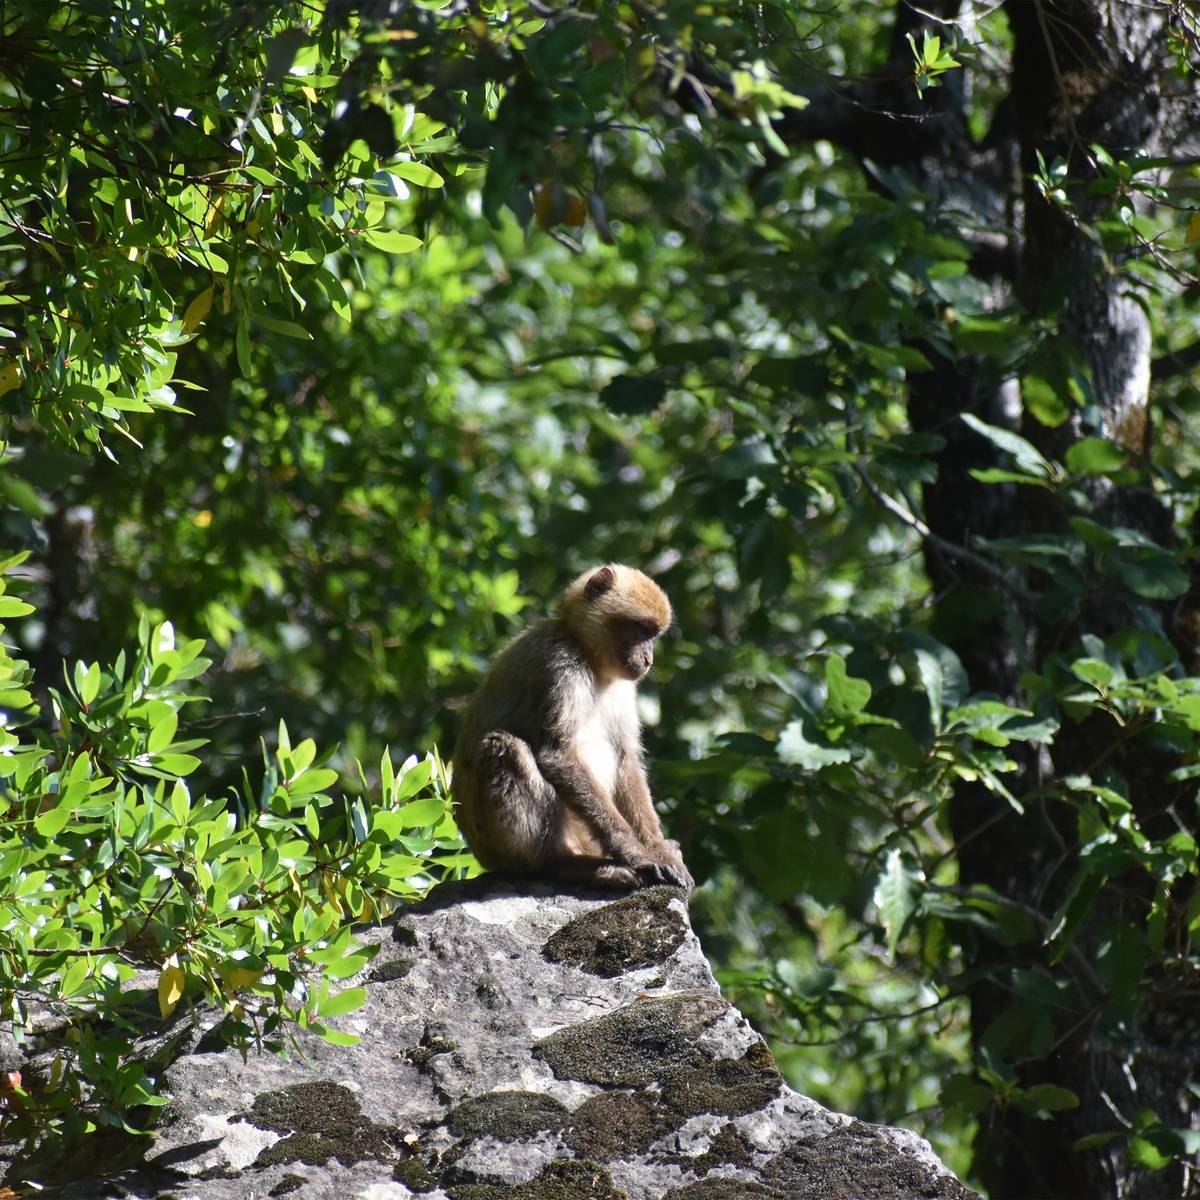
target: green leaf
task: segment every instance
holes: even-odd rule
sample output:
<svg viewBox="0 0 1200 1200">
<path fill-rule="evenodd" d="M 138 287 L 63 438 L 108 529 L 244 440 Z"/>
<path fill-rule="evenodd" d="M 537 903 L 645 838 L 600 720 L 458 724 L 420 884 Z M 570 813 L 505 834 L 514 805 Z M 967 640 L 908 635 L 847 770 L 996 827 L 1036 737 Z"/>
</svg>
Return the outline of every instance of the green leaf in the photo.
<svg viewBox="0 0 1200 1200">
<path fill-rule="evenodd" d="M 331 768 L 314 768 L 305 772 L 287 784 L 287 790 L 292 797 L 297 798 L 313 794 L 324 790 L 337 781 L 339 772 Z"/>
<path fill-rule="evenodd" d="M 919 867 L 909 867 L 900 849 L 894 848 L 889 852 L 875 890 L 873 898 L 886 932 L 888 951 L 893 957 L 899 941 L 909 920 L 915 912 L 925 887 L 925 877 Z"/>
<path fill-rule="evenodd" d="M 1120 923 L 1115 926 L 1100 943 L 1096 953 L 1097 972 L 1114 998 L 1127 1001 L 1133 999 L 1142 986 L 1147 956 L 1146 938 L 1142 931 L 1130 923 Z"/>
<path fill-rule="evenodd" d="M 975 431 L 1011 456 L 1026 472 L 1048 478 L 1054 477 L 1056 473 L 1054 465 L 1048 460 L 1026 439 L 1008 430 L 987 424 L 972 414 L 961 414 L 961 419 Z"/>
<path fill-rule="evenodd" d="M 666 384 L 660 380 L 632 375 L 620 375 L 609 382 L 600 392 L 600 401 L 611 411 L 620 415 L 639 415 L 654 411 L 663 401 L 666 391 Z"/>
<path fill-rule="evenodd" d="M 940 731 L 942 724 L 943 696 L 943 673 L 941 664 L 937 657 L 925 649 L 917 648 L 914 653 L 923 690 L 928 698 L 931 724 L 935 732 Z"/>
<path fill-rule="evenodd" d="M 362 238 L 375 247 L 389 253 L 408 253 L 419 248 L 422 244 L 421 239 L 412 235 L 386 230 L 368 230 L 361 234 Z"/>
<path fill-rule="evenodd" d="M 82 679 L 78 678 L 78 671 L 76 683 L 81 700 L 85 707 L 90 706 L 97 696 L 101 683 L 101 671 L 98 663 L 92 663 L 83 675 Z"/>
<path fill-rule="evenodd" d="M 253 374 L 253 367 L 248 324 L 244 317 L 238 321 L 235 336 L 235 349 L 238 365 L 243 377 L 250 378 Z"/>
<path fill-rule="evenodd" d="M 1026 373 L 1021 380 L 1021 394 L 1024 407 L 1034 418 L 1047 427 L 1059 427 L 1070 417 L 1071 406 L 1051 380 L 1032 373 Z"/>
<path fill-rule="evenodd" d="M 1024 1110 L 1043 1117 L 1055 1112 L 1070 1110 L 1079 1106 L 1079 1099 L 1076 1093 L 1066 1088 L 1050 1084 L 1039 1084 L 1017 1092 L 1016 1102 Z"/>
<path fill-rule="evenodd" d="M 1152 1140 L 1144 1136 L 1136 1135 L 1129 1138 L 1129 1155 L 1132 1162 L 1141 1167 L 1154 1171 L 1161 1170 L 1170 1165 L 1173 1160 L 1173 1155 L 1162 1150 Z"/>
<path fill-rule="evenodd" d="M 288 74 L 297 55 L 309 40 L 309 32 L 302 28 L 295 27 L 282 30 L 268 42 L 266 50 L 266 66 L 264 81 L 269 84 L 279 82 Z"/>
<path fill-rule="evenodd" d="M 357 1035 L 331 1029 L 319 1022 L 311 1022 L 308 1027 L 310 1031 L 331 1045 L 344 1047 L 353 1046 L 359 1044 L 361 1038 Z"/>
<path fill-rule="evenodd" d="M 990 484 L 1012 483 L 1024 486 L 1036 486 L 1047 488 L 1052 486 L 1051 482 L 1044 477 L 1032 475 L 1000 468 L 971 468 L 968 473 L 977 481 Z"/>
<path fill-rule="evenodd" d="M 164 771 L 177 776 L 186 776 L 192 773 L 200 764 L 200 760 L 192 755 L 176 753 L 160 753 L 154 755 L 152 759 L 154 765 Z"/>
<path fill-rule="evenodd" d="M 839 718 L 851 718 L 863 710 L 869 701 L 872 693 L 870 685 L 864 680 L 852 677 L 847 674 L 845 659 L 836 653 L 828 658 L 825 665 L 825 678 L 828 695 L 827 707 Z"/>
<path fill-rule="evenodd" d="M 315 742 L 310 738 L 304 740 L 294 747 L 286 756 L 290 764 L 290 770 L 293 775 L 298 775 L 306 771 L 315 759 L 317 751 Z"/>
<path fill-rule="evenodd" d="M 413 801 L 399 810 L 399 815 L 405 828 L 418 828 L 427 826 L 437 821 L 445 814 L 445 804 L 440 798 L 435 796 Z"/>
<path fill-rule="evenodd" d="M 1124 449 L 1108 439 L 1093 437 L 1089 437 L 1075 443 L 1066 451 L 1065 464 L 1072 473 L 1082 475 L 1099 475 L 1119 470 L 1124 467 L 1129 456 Z"/>
<path fill-rule="evenodd" d="M 331 994 L 320 1002 L 318 1013 L 322 1018 L 331 1018 L 354 1011 L 359 1008 L 365 1003 L 368 991 L 364 988 L 358 987 L 345 989 L 339 992 Z"/>
<path fill-rule="evenodd" d="M 1067 896 L 1051 921 L 1046 936 L 1046 944 L 1053 947 L 1050 961 L 1054 963 L 1061 960 L 1090 913 L 1102 883 L 1101 877 L 1091 871 L 1079 870 L 1075 874 L 1068 888 Z"/>
<path fill-rule="evenodd" d="M 34 819 L 34 828 L 42 836 L 48 838 L 54 838 L 62 831 L 71 819 L 73 812 L 72 806 L 66 802 L 64 797 L 55 807 L 42 812 Z"/>
<path fill-rule="evenodd" d="M 11 596 L 0 595 L 0 619 L 7 618 L 25 616 L 35 611 L 34 606 Z"/>
<path fill-rule="evenodd" d="M 1118 576 L 1125 587 L 1137 595 L 1148 599 L 1159 600 L 1173 599 L 1186 593 L 1190 585 L 1190 577 L 1167 553 L 1160 552 L 1144 552 L 1135 556 L 1123 551 L 1114 557 L 1114 566 Z"/>
<path fill-rule="evenodd" d="M 1071 664 L 1071 671 L 1080 678 L 1102 689 L 1111 684 L 1115 673 L 1113 669 L 1107 662 L 1092 658 L 1082 658 L 1075 661 Z"/>
<path fill-rule="evenodd" d="M 852 762 L 853 754 L 849 749 L 834 747 L 813 739 L 807 719 L 791 721 L 781 733 L 777 745 L 777 755 L 784 763 L 814 770 L 833 764 Z"/>
<path fill-rule="evenodd" d="M 167 748 L 174 740 L 177 729 L 178 717 L 174 711 L 170 711 L 160 720 L 155 724 L 147 740 L 146 748 L 149 753 L 154 754 Z"/>
<path fill-rule="evenodd" d="M 442 176 L 424 163 L 408 161 L 389 164 L 387 170 L 393 174 L 398 176 L 419 187 L 428 188 L 437 188 L 443 186 L 445 181 Z"/>
<path fill-rule="evenodd" d="M 427 758 L 414 764 L 404 771 L 394 790 L 393 799 L 394 803 L 400 803 L 415 795 L 427 786 L 432 778 L 434 764 L 432 758 Z"/>
<path fill-rule="evenodd" d="M 313 335 L 302 326 L 294 322 L 278 319 L 262 314 L 256 314 L 254 319 L 256 323 L 271 331 L 300 340 L 313 341 Z"/>
<path fill-rule="evenodd" d="M 1086 1135 L 1074 1141 L 1072 1148 L 1076 1151 L 1080 1152 L 1101 1147 L 1123 1136 L 1121 1132 L 1113 1130 Z"/>
</svg>

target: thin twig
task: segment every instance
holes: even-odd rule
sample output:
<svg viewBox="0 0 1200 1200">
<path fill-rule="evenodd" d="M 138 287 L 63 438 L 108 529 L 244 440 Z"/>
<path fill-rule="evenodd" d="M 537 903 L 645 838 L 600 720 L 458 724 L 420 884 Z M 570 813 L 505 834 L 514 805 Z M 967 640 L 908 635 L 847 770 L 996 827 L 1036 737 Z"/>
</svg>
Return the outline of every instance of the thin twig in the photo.
<svg viewBox="0 0 1200 1200">
<path fill-rule="evenodd" d="M 1033 607 L 1038 600 L 1034 594 L 1004 571 L 982 556 L 933 532 L 927 524 L 877 485 L 861 463 L 855 462 L 852 466 L 868 492 L 879 504 L 921 535 L 924 540 L 947 556 L 969 564 L 988 576 L 1028 607 Z"/>
</svg>

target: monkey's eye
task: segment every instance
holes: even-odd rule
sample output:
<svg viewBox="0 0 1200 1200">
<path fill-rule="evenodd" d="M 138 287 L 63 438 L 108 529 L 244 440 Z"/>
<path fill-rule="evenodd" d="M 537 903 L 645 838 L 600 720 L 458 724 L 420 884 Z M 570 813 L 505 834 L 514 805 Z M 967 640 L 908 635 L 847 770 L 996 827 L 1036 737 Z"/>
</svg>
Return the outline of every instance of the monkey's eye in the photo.
<svg viewBox="0 0 1200 1200">
<path fill-rule="evenodd" d="M 642 641 L 652 640 L 657 637 L 659 632 L 657 626 L 651 623 L 628 618 L 622 618 L 616 623 L 623 634 L 633 640 Z"/>
</svg>

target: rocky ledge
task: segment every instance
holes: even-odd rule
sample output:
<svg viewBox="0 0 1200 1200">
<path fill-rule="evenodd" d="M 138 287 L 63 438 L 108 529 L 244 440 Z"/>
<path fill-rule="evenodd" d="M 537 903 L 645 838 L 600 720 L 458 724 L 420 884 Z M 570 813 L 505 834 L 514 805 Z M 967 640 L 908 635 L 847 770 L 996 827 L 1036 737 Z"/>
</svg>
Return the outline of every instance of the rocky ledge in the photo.
<svg viewBox="0 0 1200 1200">
<path fill-rule="evenodd" d="M 924 1140 L 905 1130 L 869 1125 L 826 1109 L 786 1087 L 764 1042 L 720 995 L 677 890 L 654 887 L 614 901 L 544 885 L 486 879 L 438 888 L 425 902 L 363 937 L 380 948 L 364 975 L 343 984 L 367 987 L 367 1003 L 339 1024 L 361 1040 L 347 1049 L 307 1038 L 289 1060 L 265 1054 L 245 1061 L 211 1034 L 195 1036 L 165 1072 L 171 1102 L 154 1141 L 140 1140 L 139 1160 L 111 1173 L 51 1189 L 55 1196 L 139 1200 L 242 1200 L 253 1197 L 473 1200 L 960 1200 L 975 1196 L 952 1176 Z"/>
</svg>

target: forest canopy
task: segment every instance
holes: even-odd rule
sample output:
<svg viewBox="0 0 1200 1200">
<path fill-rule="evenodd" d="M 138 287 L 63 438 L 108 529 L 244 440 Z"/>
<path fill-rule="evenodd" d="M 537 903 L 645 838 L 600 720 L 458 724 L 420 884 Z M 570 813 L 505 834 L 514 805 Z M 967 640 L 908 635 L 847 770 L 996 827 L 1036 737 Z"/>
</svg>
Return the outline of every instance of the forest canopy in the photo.
<svg viewBox="0 0 1200 1200">
<path fill-rule="evenodd" d="M 129 1054 L 130 982 L 150 979 L 160 1018 L 201 999 L 223 1006 L 234 1044 L 281 1047 L 292 1024 L 332 1039 L 356 992 L 329 988 L 365 964 L 350 927 L 475 867 L 448 810 L 446 761 L 459 714 L 490 656 L 576 572 L 604 560 L 642 566 L 670 594 L 677 616 L 643 692 L 652 788 L 700 884 L 691 912 L 723 987 L 756 1020 L 795 1087 L 844 1112 L 918 1128 L 961 1176 L 996 1197 L 1194 1195 L 1198 1186 L 1200 574 L 1196 364 L 1200 363 L 1200 21 L 1186 2 L 903 0 L 697 4 L 690 0 L 241 2 L 145 0 L 0 0 L 0 473 L 4 641 L 0 660 L 0 1017 L 21 1041 L 46 1012 L 71 1027 L 76 1053 L 45 1077 L 0 1077 L 0 1130 L 13 1179 L 38 1179 L 40 1153 L 108 1126 L 145 1130 L 158 1103 L 154 1066 Z"/>
</svg>

